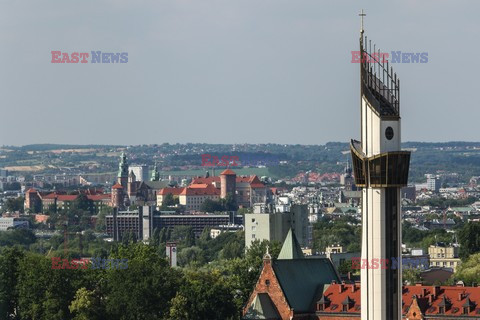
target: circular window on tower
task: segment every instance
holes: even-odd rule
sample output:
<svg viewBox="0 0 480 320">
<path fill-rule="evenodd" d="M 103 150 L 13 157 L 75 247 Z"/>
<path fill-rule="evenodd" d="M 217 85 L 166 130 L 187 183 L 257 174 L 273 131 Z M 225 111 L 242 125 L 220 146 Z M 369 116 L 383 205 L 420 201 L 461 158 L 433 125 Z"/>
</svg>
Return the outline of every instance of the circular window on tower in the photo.
<svg viewBox="0 0 480 320">
<path fill-rule="evenodd" d="M 387 127 L 385 131 L 385 135 L 388 140 L 391 140 L 394 136 L 394 132 L 392 127 Z"/>
</svg>

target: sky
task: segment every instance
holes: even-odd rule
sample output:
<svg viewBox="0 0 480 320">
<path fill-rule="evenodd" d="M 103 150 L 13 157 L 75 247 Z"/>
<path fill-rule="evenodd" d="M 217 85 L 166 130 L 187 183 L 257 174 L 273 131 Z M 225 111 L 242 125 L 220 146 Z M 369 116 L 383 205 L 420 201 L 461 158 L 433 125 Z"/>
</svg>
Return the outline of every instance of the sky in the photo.
<svg viewBox="0 0 480 320">
<path fill-rule="evenodd" d="M 480 141 L 479 133 L 480 45 L 480 2 L 473 0 L 406 0 L 402 1 L 316 0 L 160 0 L 151 1 L 95 0 L 72 1 L 2 0 L 0 6 L 0 145 L 20 145 L 40 143 L 81 144 L 115 144 L 124 145 L 172 143 L 250 143 L 323 144 L 330 141 L 348 142 L 352 138 L 359 138 L 359 65 L 351 62 L 351 51 L 359 50 L 360 9 L 365 10 L 365 34 L 383 51 L 428 52 L 428 63 L 391 63 L 401 80 L 402 141 Z M 51 51 L 72 52 L 128 52 L 128 62 L 111 64 L 82 64 L 52 63 Z"/>
</svg>

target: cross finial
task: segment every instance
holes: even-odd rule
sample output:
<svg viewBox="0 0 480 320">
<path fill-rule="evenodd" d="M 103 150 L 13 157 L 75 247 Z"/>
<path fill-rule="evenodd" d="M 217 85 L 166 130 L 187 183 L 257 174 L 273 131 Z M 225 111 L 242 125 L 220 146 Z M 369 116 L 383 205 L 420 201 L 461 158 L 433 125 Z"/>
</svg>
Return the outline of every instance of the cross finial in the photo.
<svg viewBox="0 0 480 320">
<path fill-rule="evenodd" d="M 264 261 L 265 259 L 267 260 L 271 260 L 271 255 L 269 253 L 269 245 L 266 245 L 266 252 L 264 256 Z"/>
<path fill-rule="evenodd" d="M 360 31 L 363 35 L 364 30 L 363 25 L 363 17 L 366 16 L 366 15 L 363 10 L 363 8 L 359 14 L 360 18 L 361 16 L 361 27 Z"/>
</svg>

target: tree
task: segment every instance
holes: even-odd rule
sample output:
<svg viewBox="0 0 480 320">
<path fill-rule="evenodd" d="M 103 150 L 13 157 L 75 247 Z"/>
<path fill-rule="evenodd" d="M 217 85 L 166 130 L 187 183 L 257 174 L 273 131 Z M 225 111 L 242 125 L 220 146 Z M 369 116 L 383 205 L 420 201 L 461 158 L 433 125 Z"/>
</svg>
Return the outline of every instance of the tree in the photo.
<svg viewBox="0 0 480 320">
<path fill-rule="evenodd" d="M 178 261 L 179 265 L 184 266 L 186 266 L 190 264 L 201 265 L 205 264 L 207 262 L 203 250 L 198 247 L 194 246 L 192 247 L 188 247 L 181 249 L 178 253 Z"/>
<path fill-rule="evenodd" d="M 18 292 L 16 287 L 17 283 L 19 261 L 24 257 L 24 252 L 14 247 L 10 248 L 4 248 L 0 256 L 0 319 L 15 319 L 15 313 L 18 307 Z"/>
<path fill-rule="evenodd" d="M 113 259 L 128 259 L 128 268 L 121 270 L 106 270 L 107 295 L 105 297 L 108 319 L 130 320 L 143 319 L 162 319 L 169 313 L 169 303 L 176 295 L 181 277 L 180 271 L 170 267 L 167 261 L 161 256 L 153 246 L 145 245 L 142 243 L 136 243 L 121 246 L 109 257 Z"/>
<path fill-rule="evenodd" d="M 413 285 L 417 282 L 421 281 L 421 273 L 420 269 L 416 268 L 407 268 L 402 270 L 402 274 L 403 282 L 408 284 Z"/>
<path fill-rule="evenodd" d="M 23 212 L 24 210 L 24 199 L 23 197 L 20 197 L 16 198 L 11 198 L 7 199 L 5 203 L 5 207 L 7 212 L 14 212 L 18 211 Z"/>
<path fill-rule="evenodd" d="M 195 245 L 195 234 L 192 227 L 190 226 L 178 226 L 174 227 L 170 237 L 169 236 L 169 240 L 180 242 L 180 245 L 184 247 L 190 247 L 194 245 Z"/>
<path fill-rule="evenodd" d="M 175 205 L 175 201 L 173 195 L 174 194 L 168 193 L 165 197 L 162 202 L 162 207 L 166 207 Z"/>
<path fill-rule="evenodd" d="M 234 302 L 234 297 L 223 276 L 218 271 L 208 272 L 188 271 L 185 275 L 179 290 L 171 303 L 170 315 L 169 319 L 181 320 L 185 319 L 196 320 L 210 319 L 215 320 L 233 319 L 236 313 Z"/>
<path fill-rule="evenodd" d="M 475 253 L 480 252 L 480 223 L 469 222 L 465 224 L 463 228 L 459 231 L 460 251 L 460 255 L 464 258 L 470 255 Z"/>
<path fill-rule="evenodd" d="M 0 246 L 9 246 L 18 245 L 23 246 L 27 248 L 36 241 L 36 236 L 31 230 L 27 229 L 16 229 L 4 231 L 0 233 Z"/>
<path fill-rule="evenodd" d="M 18 312 L 21 319 L 39 319 L 68 320 L 72 318 L 68 307 L 79 287 L 89 287 L 98 280 L 92 276 L 98 273 L 91 272 L 95 270 L 52 269 L 52 261 L 41 255 L 31 253 L 27 253 L 22 259 L 19 264 L 17 283 L 18 297 Z M 87 278 L 86 275 L 89 271 L 93 275 Z"/>
<path fill-rule="evenodd" d="M 75 210 L 88 211 L 89 213 L 93 213 L 93 207 L 94 209 L 93 201 L 89 199 L 85 193 L 80 193 L 74 201 L 73 201 L 71 210 Z"/>
<path fill-rule="evenodd" d="M 214 212 L 223 211 L 224 209 L 224 207 L 222 203 L 218 201 L 215 201 L 210 199 L 206 199 L 202 204 L 200 208 L 200 211 L 205 212 Z"/>
<path fill-rule="evenodd" d="M 456 280 L 461 280 L 468 285 L 474 283 L 480 283 L 480 252 L 472 255 L 464 262 L 458 267 L 456 272 L 454 276 Z"/>
<path fill-rule="evenodd" d="M 227 243 L 226 243 L 222 250 L 220 251 L 219 256 L 220 259 L 230 259 L 239 258 L 243 256 L 244 252 L 244 243 L 240 243 L 236 241 L 231 241 Z"/>
<path fill-rule="evenodd" d="M 224 200 L 224 209 L 227 211 L 234 211 L 238 210 L 238 206 L 236 201 L 234 197 L 231 193 L 227 193 L 226 197 Z"/>
<path fill-rule="evenodd" d="M 352 260 L 348 259 L 344 261 L 343 262 L 340 266 L 339 265 L 338 271 L 340 274 L 345 275 L 349 273 L 350 272 L 355 271 L 357 271 L 352 269 Z"/>
<path fill-rule="evenodd" d="M 89 320 L 104 319 L 105 311 L 103 306 L 98 296 L 94 290 L 91 291 L 83 287 L 78 289 L 75 295 L 74 299 L 71 303 L 69 307 L 70 312 L 75 315 L 73 319 L 76 320 Z"/>
</svg>

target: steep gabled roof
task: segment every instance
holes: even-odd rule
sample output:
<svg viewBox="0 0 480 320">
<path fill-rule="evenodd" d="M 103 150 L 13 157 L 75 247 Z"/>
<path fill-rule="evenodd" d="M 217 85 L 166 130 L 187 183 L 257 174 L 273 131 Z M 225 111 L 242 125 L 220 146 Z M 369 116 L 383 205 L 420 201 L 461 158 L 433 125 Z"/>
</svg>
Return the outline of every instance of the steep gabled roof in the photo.
<svg viewBox="0 0 480 320">
<path fill-rule="evenodd" d="M 267 293 L 258 293 L 243 318 L 244 319 L 255 319 L 276 320 L 280 320 L 281 318 L 275 306 Z"/>
<path fill-rule="evenodd" d="M 318 296 L 318 290 L 326 284 L 330 284 L 333 280 L 340 281 L 336 272 L 330 260 L 326 258 L 314 258 L 310 259 L 272 260 L 272 266 L 289 305 L 296 312 L 310 312 Z"/>
<path fill-rule="evenodd" d="M 284 241 L 282 248 L 278 257 L 279 260 L 292 259 L 300 259 L 304 258 L 304 256 L 300 245 L 291 227 Z"/>
</svg>

